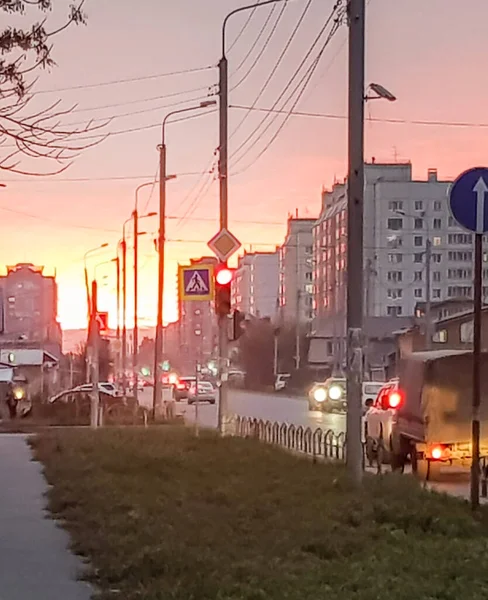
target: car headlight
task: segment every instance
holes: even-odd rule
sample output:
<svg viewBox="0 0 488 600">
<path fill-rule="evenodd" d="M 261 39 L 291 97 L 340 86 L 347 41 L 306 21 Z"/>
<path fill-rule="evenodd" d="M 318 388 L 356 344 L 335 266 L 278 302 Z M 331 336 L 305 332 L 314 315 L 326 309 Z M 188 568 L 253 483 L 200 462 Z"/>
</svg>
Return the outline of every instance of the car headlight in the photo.
<svg viewBox="0 0 488 600">
<path fill-rule="evenodd" d="M 339 386 L 335 385 L 330 387 L 328 393 L 330 399 L 334 401 L 336 401 L 340 399 L 342 395 L 342 390 Z"/>
<path fill-rule="evenodd" d="M 13 394 L 16 400 L 21 400 L 24 396 L 24 391 L 21 389 L 15 389 Z"/>
<path fill-rule="evenodd" d="M 325 389 L 321 387 L 314 390 L 313 395 L 315 401 L 319 402 L 323 402 L 326 400 L 327 394 Z"/>
</svg>

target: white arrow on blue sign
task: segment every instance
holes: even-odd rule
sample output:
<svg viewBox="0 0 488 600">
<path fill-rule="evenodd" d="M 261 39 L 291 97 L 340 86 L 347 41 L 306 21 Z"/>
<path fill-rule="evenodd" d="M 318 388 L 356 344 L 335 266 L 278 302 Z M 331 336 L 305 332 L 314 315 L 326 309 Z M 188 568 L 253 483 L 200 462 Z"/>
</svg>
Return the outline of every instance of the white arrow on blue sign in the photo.
<svg viewBox="0 0 488 600">
<path fill-rule="evenodd" d="M 455 180 L 450 189 L 449 196 L 449 203 L 451 212 L 454 218 L 461 226 L 470 231 L 480 234 L 488 232 L 488 168 L 480 167 L 467 170 L 463 173 Z"/>
</svg>

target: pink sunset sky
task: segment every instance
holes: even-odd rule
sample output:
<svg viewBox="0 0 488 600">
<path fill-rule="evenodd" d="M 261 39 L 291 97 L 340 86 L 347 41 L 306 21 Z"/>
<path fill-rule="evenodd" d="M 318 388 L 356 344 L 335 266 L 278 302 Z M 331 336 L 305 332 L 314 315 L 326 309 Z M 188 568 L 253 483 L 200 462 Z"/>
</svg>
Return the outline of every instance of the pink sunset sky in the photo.
<svg viewBox="0 0 488 600">
<path fill-rule="evenodd" d="M 105 131 L 112 134 L 102 144 L 83 153 L 69 170 L 60 176 L 40 179 L 1 173 L 0 212 L 2 216 L 1 263 L 5 265 L 24 261 L 46 266 L 48 274 L 57 269 L 59 288 L 59 318 L 66 329 L 86 326 L 86 301 L 83 276 L 83 253 L 105 242 L 111 245 L 90 261 L 91 276 L 95 265 L 114 258 L 123 223 L 133 210 L 135 187 L 156 177 L 160 123 L 172 103 L 187 100 L 189 106 L 217 82 L 221 23 L 227 12 L 244 4 L 243 0 L 90 0 L 86 1 L 87 26 L 70 28 L 59 37 L 53 53 L 58 66 L 39 77 L 37 103 L 49 103 L 61 98 L 65 107 L 77 104 L 73 114 L 66 116 L 66 124 L 112 118 Z M 367 81 L 380 83 L 397 95 L 397 102 L 369 102 L 366 114 L 376 119 L 401 119 L 403 123 L 368 122 L 366 126 L 366 155 L 379 161 L 412 160 L 415 176 L 425 179 L 428 167 L 436 167 L 441 178 L 451 179 L 467 167 L 488 163 L 486 111 L 488 93 L 486 29 L 488 6 L 487 0 L 469 0 L 464 7 L 456 0 L 369 0 L 367 11 Z M 230 162 L 230 174 L 250 165 L 244 172 L 231 176 L 229 184 L 230 228 L 247 249 L 270 250 L 283 240 L 288 213 L 298 209 L 301 216 L 319 215 L 321 188 L 346 175 L 346 120 L 338 118 L 316 118 L 293 116 L 274 143 L 259 160 L 253 162 L 284 117 L 280 117 L 237 164 L 241 151 Z M 218 225 L 218 187 L 212 176 L 198 175 L 212 167 L 218 136 L 218 117 L 215 112 L 167 127 L 168 173 L 181 174 L 168 184 L 168 239 L 165 304 L 165 322 L 176 319 L 176 265 L 208 252 L 205 242 L 216 233 Z M 347 29 L 343 25 L 331 42 L 297 110 L 345 116 L 347 92 Z M 252 105 L 306 4 L 306 0 L 293 0 L 287 6 L 266 49 L 255 68 L 230 95 L 231 105 Z M 256 105 L 270 107 L 290 78 L 333 7 L 333 0 L 315 0 L 280 69 Z M 152 242 L 158 225 L 153 217 L 140 226 L 149 233 L 140 240 L 140 325 L 155 323 L 157 255 Z M 272 8 L 258 9 L 245 32 L 229 53 L 230 87 L 244 77 L 260 47 L 240 67 Z M 115 267 L 110 263 L 99 267 L 101 308 L 115 316 Z M 230 140 L 231 155 L 264 116 L 253 112 Z M 141 192 L 141 210 L 157 211 L 157 189 Z M 478 127 L 411 124 L 414 120 L 486 124 Z M 246 19 L 240 15 L 229 26 L 229 46 Z M 246 112 L 230 109 L 230 132 L 237 126 Z M 51 19 L 58 21 L 70 2 L 58 1 Z M 199 67 L 214 67 L 200 72 L 164 77 L 159 75 Z M 279 12 L 277 8 L 269 21 L 268 34 Z M 112 83 L 131 78 L 145 78 L 135 82 Z M 169 96 L 198 88 L 202 90 Z"/>
</svg>

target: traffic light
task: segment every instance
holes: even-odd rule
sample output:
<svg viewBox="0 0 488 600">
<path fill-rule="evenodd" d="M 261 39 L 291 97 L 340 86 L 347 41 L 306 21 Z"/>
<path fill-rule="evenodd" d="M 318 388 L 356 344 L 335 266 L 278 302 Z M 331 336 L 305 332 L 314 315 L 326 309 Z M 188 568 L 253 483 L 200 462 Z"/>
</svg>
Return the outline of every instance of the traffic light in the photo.
<svg viewBox="0 0 488 600">
<path fill-rule="evenodd" d="M 231 311 L 231 287 L 233 276 L 233 271 L 227 267 L 226 263 L 222 263 L 216 267 L 214 271 L 215 283 L 215 310 L 217 315 L 221 317 L 229 315 Z"/>
<path fill-rule="evenodd" d="M 238 310 L 234 310 L 232 322 L 232 340 L 235 341 L 239 339 L 245 332 L 245 314 Z"/>
</svg>

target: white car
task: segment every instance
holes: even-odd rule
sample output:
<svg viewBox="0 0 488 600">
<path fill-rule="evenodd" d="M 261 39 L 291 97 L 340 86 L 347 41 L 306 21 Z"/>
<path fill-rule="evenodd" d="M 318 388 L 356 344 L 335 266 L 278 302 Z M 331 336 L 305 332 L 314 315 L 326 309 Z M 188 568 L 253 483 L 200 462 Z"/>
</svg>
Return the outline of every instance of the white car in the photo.
<svg viewBox="0 0 488 600">
<path fill-rule="evenodd" d="M 285 390 L 288 384 L 288 382 L 291 376 L 290 374 L 278 374 L 276 377 L 275 383 L 274 388 L 275 386 L 275 391 L 281 391 Z"/>
<path fill-rule="evenodd" d="M 196 402 L 208 402 L 211 404 L 215 404 L 216 400 L 216 392 L 214 386 L 210 382 L 202 381 L 198 383 L 198 394 L 195 384 L 191 386 L 188 392 L 187 403 L 190 405 Z"/>
</svg>

